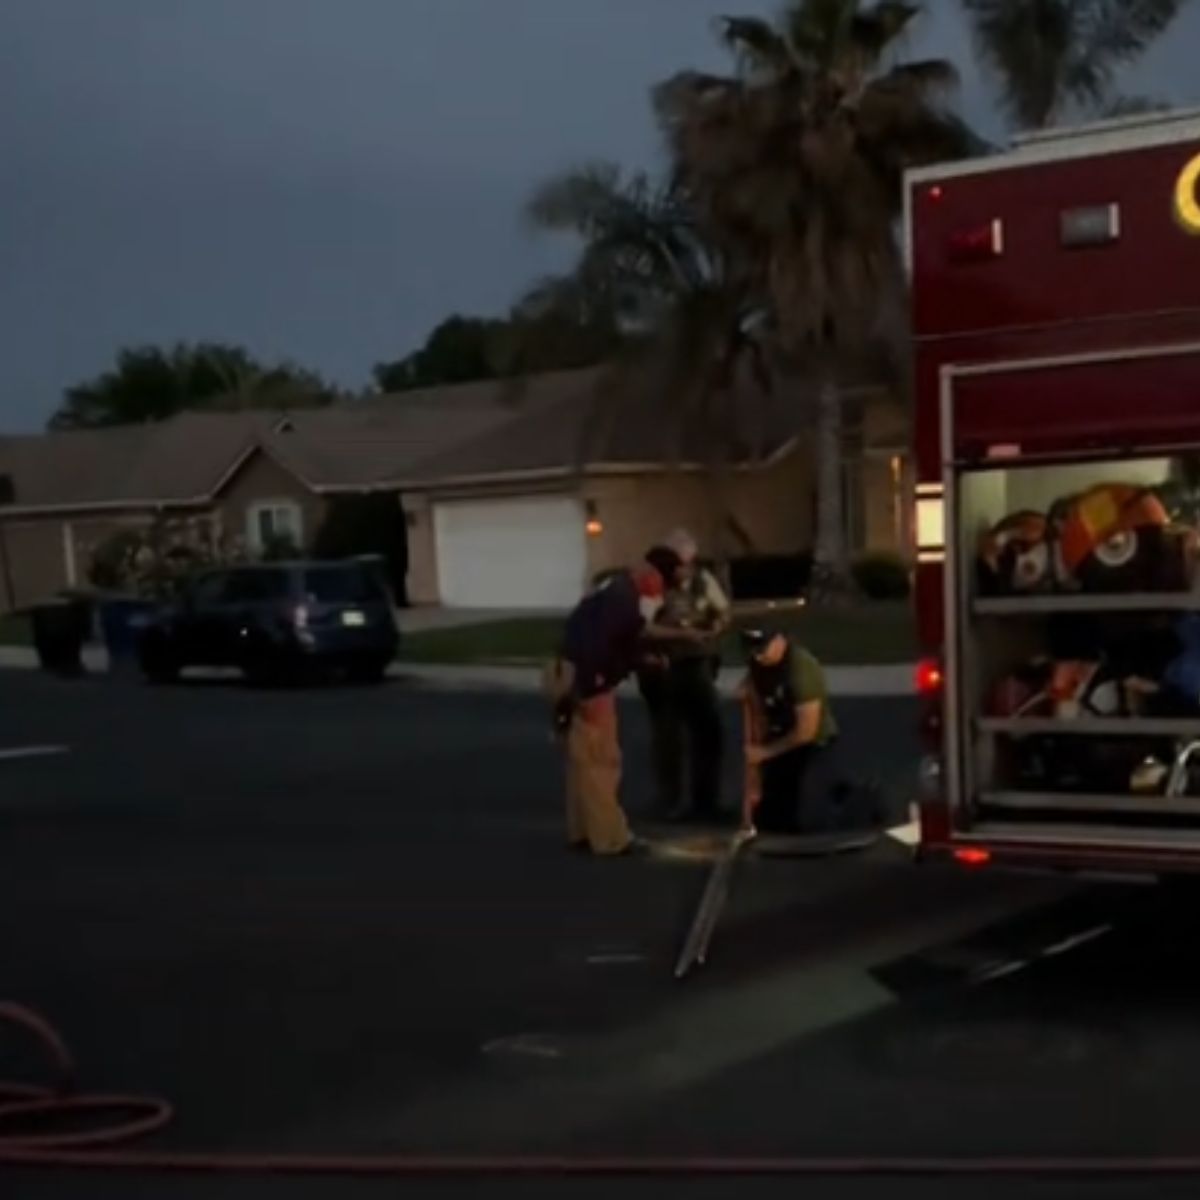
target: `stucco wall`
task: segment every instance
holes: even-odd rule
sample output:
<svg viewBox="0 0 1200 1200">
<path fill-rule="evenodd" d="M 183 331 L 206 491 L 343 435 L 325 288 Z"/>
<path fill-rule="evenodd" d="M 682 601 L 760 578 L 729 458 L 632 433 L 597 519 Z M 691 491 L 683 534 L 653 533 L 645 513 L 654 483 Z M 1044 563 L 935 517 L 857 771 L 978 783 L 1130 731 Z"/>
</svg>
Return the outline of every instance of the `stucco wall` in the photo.
<svg viewBox="0 0 1200 1200">
<path fill-rule="evenodd" d="M 275 501 L 293 502 L 299 506 L 302 516 L 302 551 L 310 545 L 324 517 L 326 502 L 267 455 L 258 452 L 241 468 L 222 491 L 215 506 L 225 537 L 245 539 L 247 535 L 249 510 L 256 504 Z"/>
<path fill-rule="evenodd" d="M 727 532 L 722 543 L 718 537 L 720 507 L 713 498 L 714 484 L 707 475 L 667 471 L 651 475 L 591 478 L 584 484 L 584 498 L 592 502 L 604 531 L 589 540 L 589 568 L 593 573 L 637 561 L 649 547 L 679 525 L 691 530 L 707 552 L 723 549 L 727 553 L 787 553 L 802 550 L 811 544 L 813 510 L 810 472 L 806 456 L 799 451 L 763 471 L 731 473 L 726 484 L 726 508 L 750 541 L 748 548 Z"/>
<path fill-rule="evenodd" d="M 433 526 L 432 509 L 429 497 L 424 495 L 408 494 L 401 501 L 406 517 L 409 557 L 407 582 L 409 603 L 413 605 L 431 605 L 439 602 L 436 550 Z"/>
<path fill-rule="evenodd" d="M 0 550 L 0 569 L 7 561 L 7 571 L 0 579 L 0 609 L 21 608 L 50 598 L 67 585 L 64 544 L 63 520 L 55 518 L 3 519 L 3 546 Z"/>
</svg>

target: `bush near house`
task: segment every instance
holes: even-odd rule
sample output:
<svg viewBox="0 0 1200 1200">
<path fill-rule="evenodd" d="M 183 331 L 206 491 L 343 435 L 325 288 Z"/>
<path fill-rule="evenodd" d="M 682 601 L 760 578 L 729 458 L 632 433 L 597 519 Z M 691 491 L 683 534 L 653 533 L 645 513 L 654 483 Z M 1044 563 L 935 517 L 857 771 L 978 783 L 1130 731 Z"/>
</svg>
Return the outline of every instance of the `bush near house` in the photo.
<svg viewBox="0 0 1200 1200">
<path fill-rule="evenodd" d="M 731 594 L 734 600 L 772 600 L 793 599 L 804 595 L 810 581 L 813 559 L 811 550 L 789 555 L 762 555 L 746 556 L 734 559 L 729 563 L 729 575 Z"/>
<path fill-rule="evenodd" d="M 32 634 L 31 625 L 28 617 L 22 614 L 11 613 L 0 616 L 0 646 L 29 646 L 32 642 Z"/>
<path fill-rule="evenodd" d="M 177 594 L 184 582 L 198 570 L 232 561 L 235 555 L 217 541 L 211 523 L 204 519 L 161 519 L 143 528 L 121 530 L 111 535 L 93 549 L 88 566 L 88 580 L 97 589 L 136 595 L 152 599 L 168 599 Z"/>
<path fill-rule="evenodd" d="M 865 598 L 876 601 L 897 600 L 907 599 L 911 590 L 911 568 L 901 556 L 887 552 L 872 552 L 860 556 L 852 565 L 852 577 L 855 584 Z"/>
</svg>

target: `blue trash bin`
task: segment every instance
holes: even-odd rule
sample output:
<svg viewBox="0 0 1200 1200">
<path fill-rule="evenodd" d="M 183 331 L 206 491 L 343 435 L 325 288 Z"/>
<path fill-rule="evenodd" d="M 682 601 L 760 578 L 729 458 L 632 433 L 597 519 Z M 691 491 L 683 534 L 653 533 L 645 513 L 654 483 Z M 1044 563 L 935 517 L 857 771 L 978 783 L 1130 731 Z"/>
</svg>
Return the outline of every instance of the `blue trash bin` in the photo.
<svg viewBox="0 0 1200 1200">
<path fill-rule="evenodd" d="M 134 597 L 113 597 L 100 600 L 98 607 L 101 632 L 108 655 L 110 670 L 115 672 L 126 671 L 137 666 L 140 633 L 159 606 L 155 601 Z"/>
</svg>

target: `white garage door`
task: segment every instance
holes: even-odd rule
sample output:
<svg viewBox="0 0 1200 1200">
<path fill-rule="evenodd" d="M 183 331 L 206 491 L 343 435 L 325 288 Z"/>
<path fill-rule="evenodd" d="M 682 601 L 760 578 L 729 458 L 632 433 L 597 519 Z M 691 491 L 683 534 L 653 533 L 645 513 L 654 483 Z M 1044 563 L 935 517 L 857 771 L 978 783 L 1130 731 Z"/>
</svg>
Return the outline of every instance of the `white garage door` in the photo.
<svg viewBox="0 0 1200 1200">
<path fill-rule="evenodd" d="M 472 608 L 534 608 L 565 609 L 575 605 L 584 586 L 586 571 L 585 522 L 580 502 L 568 497 L 535 497 L 445 502 L 433 506 L 441 602 L 446 606 Z"/>
</svg>

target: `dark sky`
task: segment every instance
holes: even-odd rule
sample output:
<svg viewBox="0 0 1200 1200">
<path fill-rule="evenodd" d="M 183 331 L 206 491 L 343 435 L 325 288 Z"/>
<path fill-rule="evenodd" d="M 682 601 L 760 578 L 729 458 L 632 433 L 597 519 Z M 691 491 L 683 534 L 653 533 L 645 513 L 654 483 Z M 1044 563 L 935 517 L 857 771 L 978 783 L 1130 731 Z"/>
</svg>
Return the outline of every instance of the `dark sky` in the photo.
<svg viewBox="0 0 1200 1200">
<path fill-rule="evenodd" d="M 372 362 L 404 354 L 449 311 L 500 312 L 534 278 L 561 261 L 566 249 L 532 236 L 519 221 L 520 204 L 538 178 L 577 162 L 599 157 L 652 166 L 657 146 L 646 103 L 649 85 L 683 66 L 721 66 L 708 19 L 721 12 L 770 12 L 768 0 L 0 0 L 0 429 L 34 428 L 44 422 L 65 385 L 100 371 L 121 344 L 206 338 L 242 342 L 262 357 L 292 357 L 352 386 L 364 383 Z M 1200 12 L 1195 5 L 1128 84 L 1177 102 L 1195 102 L 1200 83 L 1190 61 L 1200 40 Z M 935 0 L 912 53 L 946 55 L 969 67 L 966 41 L 951 0 Z M 995 128 L 985 87 L 969 80 L 962 101 L 973 121 Z"/>
</svg>

